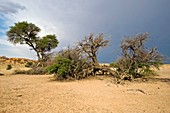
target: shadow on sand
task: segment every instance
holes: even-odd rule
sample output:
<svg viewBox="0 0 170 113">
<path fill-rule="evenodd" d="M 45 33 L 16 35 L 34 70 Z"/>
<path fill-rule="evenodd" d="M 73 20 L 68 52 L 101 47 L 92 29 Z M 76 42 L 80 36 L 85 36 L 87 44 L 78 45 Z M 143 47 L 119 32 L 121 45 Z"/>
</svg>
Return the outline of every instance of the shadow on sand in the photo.
<svg viewBox="0 0 170 113">
<path fill-rule="evenodd" d="M 148 80 L 159 82 L 164 82 L 170 84 L 170 78 L 151 78 Z"/>
</svg>

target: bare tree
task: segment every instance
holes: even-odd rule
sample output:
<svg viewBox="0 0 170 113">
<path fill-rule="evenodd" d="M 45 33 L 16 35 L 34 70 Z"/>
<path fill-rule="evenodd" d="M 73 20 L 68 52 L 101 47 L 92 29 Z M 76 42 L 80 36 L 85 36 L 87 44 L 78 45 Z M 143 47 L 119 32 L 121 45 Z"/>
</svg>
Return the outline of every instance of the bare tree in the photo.
<svg viewBox="0 0 170 113">
<path fill-rule="evenodd" d="M 102 48 L 107 46 L 109 41 L 110 40 L 104 40 L 104 35 L 103 33 L 98 35 L 95 37 L 95 36 L 92 32 L 89 36 L 85 36 L 85 38 L 81 41 L 78 43 L 79 48 L 86 54 L 87 54 L 88 58 L 92 61 L 94 66 L 100 65 L 99 64 L 97 57 L 98 52 L 101 47 L 102 47 Z"/>
<path fill-rule="evenodd" d="M 107 73 L 108 73 L 113 76 L 115 76 L 113 71 L 109 68 L 111 67 L 104 67 L 100 66 L 97 58 L 97 55 L 99 51 L 99 49 L 107 46 L 109 42 L 109 40 L 104 40 L 104 36 L 105 37 L 103 33 L 100 34 L 95 36 L 92 32 L 89 36 L 85 36 L 85 38 L 81 41 L 78 43 L 78 46 L 80 50 L 81 51 L 88 57 L 85 59 L 90 59 L 91 63 L 91 65 L 90 69 L 89 68 L 85 70 L 89 70 L 91 71 L 92 76 L 93 75 L 96 75 L 96 72 Z"/>
</svg>

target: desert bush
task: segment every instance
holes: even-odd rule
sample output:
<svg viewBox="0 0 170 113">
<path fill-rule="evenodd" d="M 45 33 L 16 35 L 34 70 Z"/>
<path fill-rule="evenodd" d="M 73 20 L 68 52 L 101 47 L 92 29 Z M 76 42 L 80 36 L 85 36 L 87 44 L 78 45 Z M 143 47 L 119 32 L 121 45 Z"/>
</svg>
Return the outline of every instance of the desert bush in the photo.
<svg viewBox="0 0 170 113">
<path fill-rule="evenodd" d="M 70 79 L 68 78 L 72 77 L 71 73 L 73 66 L 72 61 L 70 59 L 62 57 L 56 57 L 56 63 L 50 67 L 48 68 L 51 73 L 54 72 L 57 74 L 56 78 L 60 80 L 66 79 Z"/>
<path fill-rule="evenodd" d="M 24 70 L 15 70 L 13 74 L 15 75 L 18 74 L 28 74 L 28 71 Z"/>
<path fill-rule="evenodd" d="M 49 66 L 46 68 L 49 73 L 55 73 L 55 76 L 57 80 L 72 79 L 81 79 L 85 77 L 85 74 L 83 74 L 83 69 L 84 69 L 90 66 L 87 64 L 89 64 L 88 60 L 85 60 L 85 58 L 81 52 L 78 48 L 69 48 L 64 50 L 63 50 L 57 53 L 56 57 L 53 64 Z"/>
<path fill-rule="evenodd" d="M 37 67 L 39 66 L 33 68 L 29 70 L 28 70 L 26 74 L 35 75 L 42 75 L 47 73 L 46 69 L 43 67 Z"/>
<path fill-rule="evenodd" d="M 33 66 L 33 62 L 27 62 L 25 65 L 25 67 L 29 67 Z"/>
<path fill-rule="evenodd" d="M 0 76 L 3 76 L 5 74 L 0 73 Z"/>
<path fill-rule="evenodd" d="M 110 65 L 110 67 L 115 67 L 115 62 L 111 62 Z"/>
<path fill-rule="evenodd" d="M 43 67 L 35 67 L 29 70 L 15 70 L 13 74 L 21 74 L 34 75 L 42 75 L 47 73 L 46 69 Z"/>
<path fill-rule="evenodd" d="M 46 67 L 46 69 L 49 74 L 56 73 L 59 67 L 59 64 L 55 63 L 52 64 Z"/>
<path fill-rule="evenodd" d="M 12 67 L 9 63 L 9 66 L 8 64 L 6 70 L 8 70 L 12 69 Z"/>
<path fill-rule="evenodd" d="M 122 56 L 118 59 L 114 65 L 117 69 L 117 74 L 122 78 L 126 77 L 137 78 L 154 74 L 154 72 L 151 68 L 151 67 L 155 67 L 158 69 L 160 68 L 158 67 L 162 64 L 163 60 L 163 56 L 159 54 L 156 48 L 153 48 L 150 50 L 145 47 L 144 48 L 144 43 L 148 37 L 148 34 L 146 33 L 142 34 L 141 34 L 134 37 L 129 37 L 122 40 L 121 46 L 122 52 Z"/>
<path fill-rule="evenodd" d="M 70 76 L 69 73 L 69 72 L 71 68 L 72 64 L 71 60 L 68 59 L 63 57 L 56 57 L 56 61 L 55 64 L 51 65 L 52 66 L 47 67 L 48 72 L 51 73 L 56 73 L 64 79 L 64 78 L 68 78 L 65 76 Z"/>
</svg>

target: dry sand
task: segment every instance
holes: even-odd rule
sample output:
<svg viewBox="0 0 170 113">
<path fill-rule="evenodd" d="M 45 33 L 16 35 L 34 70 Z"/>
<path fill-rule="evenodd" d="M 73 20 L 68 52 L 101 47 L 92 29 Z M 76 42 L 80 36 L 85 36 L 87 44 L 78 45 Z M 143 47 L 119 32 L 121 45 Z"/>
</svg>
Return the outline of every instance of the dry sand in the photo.
<svg viewBox="0 0 170 113">
<path fill-rule="evenodd" d="M 170 113 L 170 66 L 164 66 L 158 73 L 162 76 L 157 76 L 157 78 L 144 83 L 143 82 L 137 83 L 138 82 L 132 83 L 127 83 L 123 85 L 117 85 L 113 83 L 111 78 L 107 77 L 99 77 L 91 79 L 78 81 L 68 82 L 62 82 L 50 81 L 53 75 L 42 75 L 44 76 L 36 75 L 38 76 L 32 75 L 10 75 L 0 76 L 0 113 Z"/>
</svg>

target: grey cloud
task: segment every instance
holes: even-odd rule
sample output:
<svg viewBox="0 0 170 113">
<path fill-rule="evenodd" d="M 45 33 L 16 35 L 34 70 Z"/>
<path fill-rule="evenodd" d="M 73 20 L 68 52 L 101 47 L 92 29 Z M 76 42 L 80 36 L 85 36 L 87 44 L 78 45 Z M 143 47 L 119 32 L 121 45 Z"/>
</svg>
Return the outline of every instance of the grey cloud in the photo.
<svg viewBox="0 0 170 113">
<path fill-rule="evenodd" d="M 108 50 L 104 50 L 100 56 L 101 61 L 107 59 L 109 62 L 111 58 L 109 56 L 113 56 L 110 51 L 116 50 L 120 48 L 119 44 L 122 39 L 124 35 L 135 35 L 139 33 L 150 32 L 150 34 L 153 39 L 149 45 L 152 46 L 157 46 L 163 54 L 170 54 L 162 48 L 169 44 L 166 44 L 170 41 L 169 37 L 170 33 L 168 32 L 169 28 L 169 23 L 168 21 L 170 17 L 168 14 L 169 8 L 169 0 L 160 1 L 150 0 L 151 1 L 145 0 L 139 1 L 133 0 L 126 0 L 128 1 L 120 0 L 106 0 L 108 1 L 100 0 L 94 0 L 89 2 L 88 0 L 71 0 L 73 1 L 65 0 L 67 1 L 60 0 L 57 1 L 49 2 L 45 4 L 41 4 L 41 9 L 46 6 L 46 14 L 44 18 L 50 18 L 54 25 L 55 26 L 61 25 L 65 33 L 65 36 L 61 36 L 62 38 L 60 42 L 61 46 L 66 46 L 75 42 L 82 39 L 83 37 L 91 32 L 98 33 L 104 32 L 107 35 L 113 35 L 110 39 L 111 43 L 111 47 L 105 48 Z M 118 54 L 119 52 L 114 51 L 114 54 Z M 107 56 L 103 56 L 104 53 Z M 155 38 L 160 37 L 162 38 Z M 161 42 L 161 44 L 158 43 Z"/>
<path fill-rule="evenodd" d="M 0 1 L 0 13 L 9 14 L 14 14 L 18 12 L 20 10 L 22 10 L 27 9 L 25 7 L 17 3 L 15 3 L 8 1 Z"/>
<path fill-rule="evenodd" d="M 151 42 L 147 45 L 153 46 L 157 46 L 161 53 L 170 56 L 169 49 L 164 48 L 170 48 L 169 44 L 170 40 L 170 31 L 169 33 L 170 25 L 169 21 L 170 19 L 169 11 L 170 9 L 170 0 L 108 0 L 51 0 L 47 0 L 43 2 L 40 0 L 14 0 L 17 4 L 9 2 L 5 3 L 0 3 L 0 12 L 9 13 L 16 13 L 20 10 L 24 10 L 26 5 L 27 9 L 27 13 L 22 12 L 14 17 L 17 21 L 21 21 L 25 20 L 36 24 L 43 28 L 42 32 L 51 33 L 55 33 L 58 35 L 60 43 L 58 48 L 62 48 L 69 45 L 74 45 L 77 41 L 81 40 L 85 36 L 92 32 L 95 33 L 100 33 L 102 32 L 109 36 L 110 44 L 108 48 L 102 50 L 99 54 L 99 60 L 102 62 L 108 62 L 113 61 L 113 56 L 120 55 L 119 49 L 120 49 L 119 45 L 124 35 L 131 36 L 141 33 L 146 32 L 150 32 L 151 37 L 153 37 Z"/>
</svg>

